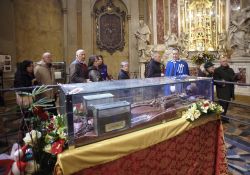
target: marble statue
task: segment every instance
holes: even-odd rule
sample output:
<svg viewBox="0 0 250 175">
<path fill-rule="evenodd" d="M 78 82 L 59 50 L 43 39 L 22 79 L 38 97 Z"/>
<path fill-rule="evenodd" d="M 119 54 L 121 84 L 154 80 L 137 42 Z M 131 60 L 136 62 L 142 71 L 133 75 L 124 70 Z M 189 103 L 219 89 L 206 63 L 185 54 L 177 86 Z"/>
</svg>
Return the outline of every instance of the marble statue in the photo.
<svg viewBox="0 0 250 175">
<path fill-rule="evenodd" d="M 249 42 L 249 38 L 250 33 L 249 29 L 250 25 L 250 6 L 246 7 L 248 8 L 241 9 L 241 10 L 232 14 L 232 17 L 230 23 L 228 35 L 228 40 L 230 48 L 233 49 L 233 55 L 231 56 L 248 56 L 249 54 L 247 53 Z"/>
<path fill-rule="evenodd" d="M 140 59 L 144 59 L 146 54 L 147 46 L 149 43 L 150 39 L 150 35 L 151 33 L 148 26 L 144 23 L 144 20 L 140 20 L 139 23 L 139 27 L 136 32 L 135 34 L 136 40 L 137 38 L 137 43 L 138 51 Z"/>
<path fill-rule="evenodd" d="M 218 51 L 222 51 L 226 50 L 227 39 L 227 35 L 225 31 L 221 32 L 223 33 L 219 33 L 218 38 Z"/>
<path fill-rule="evenodd" d="M 165 43 L 166 49 L 170 48 L 171 47 L 177 47 L 178 43 L 178 39 L 175 33 L 170 33 L 172 32 L 168 31 L 168 34 L 164 36 Z"/>
</svg>

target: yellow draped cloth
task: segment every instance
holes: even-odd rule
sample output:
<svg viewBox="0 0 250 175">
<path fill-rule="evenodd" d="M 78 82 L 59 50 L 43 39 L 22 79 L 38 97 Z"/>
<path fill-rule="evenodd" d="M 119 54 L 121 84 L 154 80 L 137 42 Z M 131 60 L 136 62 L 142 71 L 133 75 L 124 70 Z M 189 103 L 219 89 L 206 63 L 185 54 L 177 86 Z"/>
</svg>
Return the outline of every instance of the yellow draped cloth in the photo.
<svg viewBox="0 0 250 175">
<path fill-rule="evenodd" d="M 193 128 L 207 123 L 207 122 L 215 120 L 219 118 L 216 114 L 204 117 L 203 117 L 194 122 L 188 122 L 185 118 L 181 118 L 168 122 L 151 127 L 134 132 L 102 141 L 84 146 L 80 147 L 70 150 L 68 150 L 58 155 L 58 158 L 56 166 L 60 166 L 61 169 L 64 175 L 75 173 L 83 169 L 91 167 L 118 159 L 122 157 L 132 153 L 146 148 L 161 142 L 179 135 Z"/>
</svg>

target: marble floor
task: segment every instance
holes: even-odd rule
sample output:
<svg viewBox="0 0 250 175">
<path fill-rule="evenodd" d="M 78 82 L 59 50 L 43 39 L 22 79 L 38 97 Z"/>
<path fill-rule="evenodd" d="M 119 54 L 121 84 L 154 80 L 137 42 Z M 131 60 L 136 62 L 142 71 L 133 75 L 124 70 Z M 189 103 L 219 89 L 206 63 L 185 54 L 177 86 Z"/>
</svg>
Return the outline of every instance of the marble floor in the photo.
<svg viewBox="0 0 250 175">
<path fill-rule="evenodd" d="M 250 175 L 250 107 L 244 106 L 235 105 L 231 105 L 228 112 L 226 117 L 228 121 L 223 123 L 226 143 L 227 153 L 228 166 L 231 173 L 235 175 Z"/>
</svg>

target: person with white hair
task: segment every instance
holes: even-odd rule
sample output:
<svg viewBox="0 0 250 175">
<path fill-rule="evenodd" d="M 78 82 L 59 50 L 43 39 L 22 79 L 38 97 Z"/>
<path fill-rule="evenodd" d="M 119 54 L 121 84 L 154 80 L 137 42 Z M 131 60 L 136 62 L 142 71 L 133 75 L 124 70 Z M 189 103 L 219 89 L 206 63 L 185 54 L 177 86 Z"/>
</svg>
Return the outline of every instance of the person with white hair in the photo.
<svg viewBox="0 0 250 175">
<path fill-rule="evenodd" d="M 69 79 L 70 83 L 85 83 L 88 78 L 88 68 L 85 62 L 85 51 L 81 49 L 80 49 L 76 51 L 76 58 L 70 65 L 69 72 L 70 76 Z"/>
<path fill-rule="evenodd" d="M 118 76 L 118 80 L 125 79 L 130 79 L 129 74 L 129 63 L 126 61 L 122 61 L 120 65 L 120 71 Z"/>
</svg>

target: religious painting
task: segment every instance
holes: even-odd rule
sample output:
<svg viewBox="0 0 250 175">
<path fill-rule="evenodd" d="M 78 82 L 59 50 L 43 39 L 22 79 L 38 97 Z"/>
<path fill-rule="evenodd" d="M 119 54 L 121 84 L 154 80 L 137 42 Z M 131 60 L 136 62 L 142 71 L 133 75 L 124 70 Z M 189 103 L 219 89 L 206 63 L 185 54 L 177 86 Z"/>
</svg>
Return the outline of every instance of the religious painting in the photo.
<svg viewBox="0 0 250 175">
<path fill-rule="evenodd" d="M 122 51 L 124 47 L 125 43 L 124 35 L 125 19 L 126 14 L 125 12 L 120 10 L 121 9 L 117 7 L 113 4 L 112 0 L 109 0 L 105 6 L 103 6 L 99 9 L 94 9 L 95 16 L 96 22 L 96 30 L 97 42 L 96 40 L 97 45 L 100 50 L 105 50 L 112 54 L 116 51 L 118 50 Z"/>
</svg>

